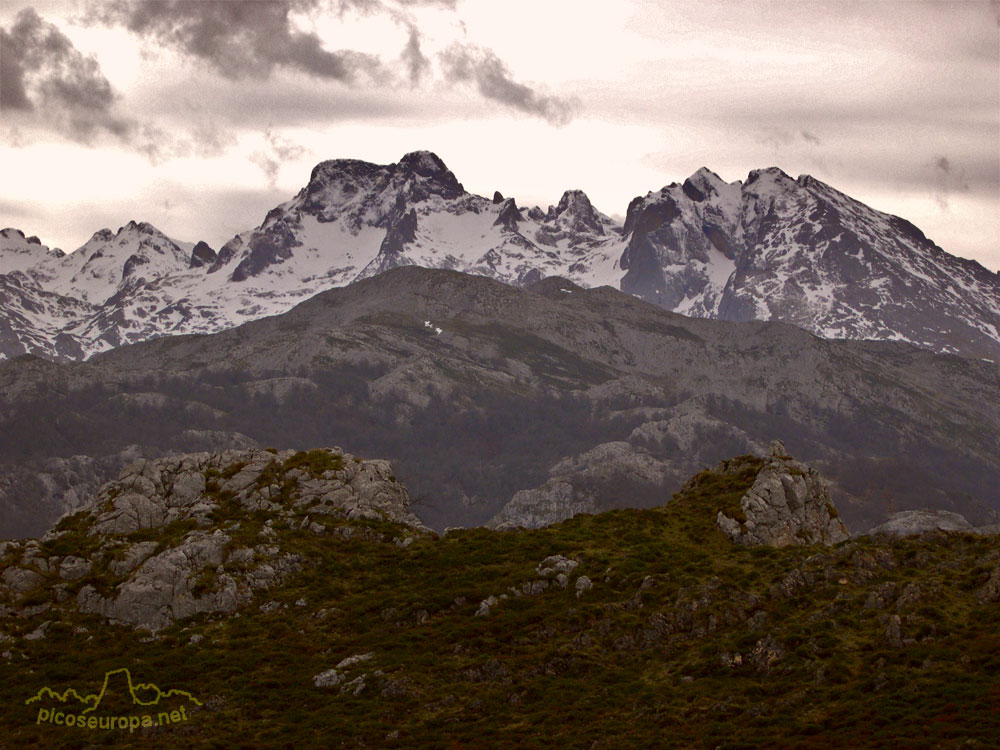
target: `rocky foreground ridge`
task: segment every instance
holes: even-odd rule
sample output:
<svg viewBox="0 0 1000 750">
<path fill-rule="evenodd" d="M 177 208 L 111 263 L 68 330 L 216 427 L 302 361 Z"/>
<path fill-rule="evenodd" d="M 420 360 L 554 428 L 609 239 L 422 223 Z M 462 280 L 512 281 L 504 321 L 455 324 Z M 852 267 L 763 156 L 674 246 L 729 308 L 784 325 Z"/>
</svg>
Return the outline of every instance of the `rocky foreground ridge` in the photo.
<svg viewBox="0 0 1000 750">
<path fill-rule="evenodd" d="M 987 746 L 1000 730 L 995 678 L 1000 663 L 1000 555 L 995 534 L 933 530 L 909 536 L 884 534 L 844 540 L 820 479 L 774 446 L 768 457 L 741 456 L 700 472 L 661 507 L 585 514 L 540 529 L 456 529 L 441 536 L 422 530 L 387 462 L 358 460 L 336 449 L 303 452 L 254 450 L 196 454 L 132 463 L 86 507 L 39 540 L 0 543 L 0 670 L 17 678 L 0 680 L 0 746 L 35 747 L 78 741 L 79 733 L 36 722 L 36 709 L 24 702 L 42 689 L 86 691 L 107 672 L 129 667 L 137 679 L 188 691 L 197 699 L 186 724 L 137 730 L 144 746 L 208 748 L 249 742 L 259 746 L 429 747 L 454 745 L 503 747 L 589 746 L 602 737 L 630 747 L 786 747 Z M 112 746 L 136 742 L 128 732 L 95 734 L 93 741 Z"/>
<path fill-rule="evenodd" d="M 338 520 L 374 519 L 391 521 L 422 530 L 421 522 L 410 511 L 407 490 L 395 480 L 387 461 L 363 461 L 336 449 L 305 452 L 256 450 L 190 454 L 131 463 L 116 480 L 103 485 L 90 505 L 62 521 L 40 540 L 0 543 L 0 556 L 14 560 L 0 576 L 0 590 L 16 597 L 49 583 L 55 602 L 75 601 L 78 610 L 155 631 L 198 613 L 232 613 L 249 602 L 255 593 L 279 584 L 306 562 L 302 555 L 283 549 L 276 541 L 275 525 L 305 530 L 316 535 L 354 533 L 352 528 L 338 525 Z"/>
</svg>

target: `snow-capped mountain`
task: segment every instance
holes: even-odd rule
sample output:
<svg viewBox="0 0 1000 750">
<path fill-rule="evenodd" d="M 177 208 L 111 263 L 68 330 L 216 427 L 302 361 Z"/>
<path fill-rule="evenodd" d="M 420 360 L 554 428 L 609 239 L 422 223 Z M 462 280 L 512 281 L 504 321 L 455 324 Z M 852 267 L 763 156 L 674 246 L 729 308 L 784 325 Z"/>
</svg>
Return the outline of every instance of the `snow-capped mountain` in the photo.
<svg viewBox="0 0 1000 750">
<path fill-rule="evenodd" d="M 629 242 L 622 259 L 621 288 L 682 314 L 731 320 L 778 320 L 793 323 L 825 338 L 902 340 L 933 350 L 995 359 L 1000 350 L 1000 276 L 971 261 L 948 255 L 908 221 L 873 210 L 808 175 L 794 179 L 777 168 L 752 171 L 745 182 L 728 183 L 704 168 L 680 185 L 674 184 L 631 202 L 624 228 Z"/>
<path fill-rule="evenodd" d="M 610 285 L 685 315 L 738 320 L 758 318 L 788 321 L 825 337 L 904 340 L 933 350 L 1000 359 L 1000 277 L 976 263 L 948 255 L 906 221 L 875 211 L 809 176 L 794 179 L 774 168 L 752 172 L 746 181 L 728 183 L 707 169 L 630 202 L 623 227 L 594 208 L 583 191 L 567 190 L 555 206 L 525 208 L 497 193 L 490 199 L 467 192 L 441 159 L 429 152 L 415 152 L 388 166 L 341 158 L 316 165 L 307 185 L 292 199 L 270 211 L 260 226 L 239 234 L 219 249 L 171 240 L 149 224 L 131 222 L 116 233 L 101 229 L 78 251 L 64 256 L 16 230 L 0 232 L 0 357 L 32 352 L 46 356 L 78 358 L 125 343 L 180 333 L 209 333 L 284 311 L 316 293 L 404 265 L 449 268 L 523 285 L 547 276 L 563 276 L 582 286 Z"/>
<path fill-rule="evenodd" d="M 223 247 L 210 273 L 228 270 L 231 281 L 240 282 L 266 274 L 295 275 L 307 283 L 321 278 L 330 286 L 345 284 L 402 265 L 451 268 L 521 283 L 552 275 L 575 275 L 588 281 L 617 282 L 614 269 L 623 244 L 614 221 L 596 211 L 581 191 L 566 192 L 556 207 L 520 209 L 514 199 L 495 194 L 492 200 L 468 193 L 437 156 L 425 151 L 405 155 L 396 165 L 377 165 L 355 160 L 337 160 L 320 163 L 313 171 L 308 185 L 292 200 L 270 211 L 261 227 L 237 236 Z"/>
</svg>

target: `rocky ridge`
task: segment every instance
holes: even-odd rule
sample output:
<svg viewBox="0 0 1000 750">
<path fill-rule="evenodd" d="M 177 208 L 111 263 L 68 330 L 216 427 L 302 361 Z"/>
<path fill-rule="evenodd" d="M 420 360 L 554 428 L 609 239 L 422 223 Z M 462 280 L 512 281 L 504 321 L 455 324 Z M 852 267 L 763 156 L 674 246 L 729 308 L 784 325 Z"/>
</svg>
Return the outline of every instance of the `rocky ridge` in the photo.
<svg viewBox="0 0 1000 750">
<path fill-rule="evenodd" d="M 201 748 L 237 745 L 248 736 L 298 745 L 415 746 L 480 745 L 485 732 L 496 746 L 592 745 L 595 738 L 612 737 L 635 747 L 725 745 L 877 748 L 904 745 L 987 744 L 1000 727 L 995 706 L 1000 557 L 994 536 L 936 531 L 916 537 L 869 536 L 834 544 L 794 544 L 761 550 L 731 541 L 715 520 L 751 491 L 767 460 L 745 455 L 700 473 L 663 507 L 582 515 L 541 530 L 460 529 L 438 536 L 380 517 L 348 519 L 357 502 L 322 515 L 323 493 L 297 508 L 298 491 L 336 475 L 337 451 L 279 454 L 246 450 L 237 462 L 187 457 L 134 464 L 105 494 L 103 504 L 63 520 L 59 535 L 29 543 L 0 543 L 0 663 L 19 677 L 0 681 L 0 718 L 7 746 L 29 748 L 50 745 L 62 728 L 38 722 L 38 708 L 24 699 L 97 684 L 104 665 L 128 665 L 138 678 L 187 691 L 197 700 L 186 723 L 121 734 L 121 742 Z M 223 574 L 246 586 L 254 600 L 154 627 L 111 627 L 102 612 L 81 612 L 74 591 L 114 583 L 104 565 L 140 570 L 165 552 L 182 548 L 196 579 L 190 593 L 201 602 Z M 121 540 L 114 530 L 129 530 L 127 554 L 98 559 L 105 541 Z M 201 534 L 233 539 L 216 568 L 212 542 Z M 401 506 L 390 475 L 381 479 L 390 511 Z M 297 722 L 275 721 L 289 709 L 300 712 Z M 147 513 L 148 491 L 163 500 Z M 282 567 L 287 575 L 263 575 L 264 567 Z M 106 530 L 88 534 L 98 518 Z"/>
<path fill-rule="evenodd" d="M 771 323 L 731 323 L 678 316 L 609 288 L 585 289 L 558 278 L 519 288 L 469 274 L 407 266 L 317 296 L 286 314 L 209 336 L 174 337 L 116 349 L 81 363 L 56 363 L 32 357 L 0 363 L 0 534 L 38 536 L 69 504 L 73 471 L 49 470 L 50 460 L 88 453 L 100 467 L 131 452 L 150 457 L 227 446 L 357 445 L 360 451 L 390 458 L 432 528 L 483 525 L 519 492 L 568 486 L 562 497 L 598 509 L 659 505 L 699 468 L 738 454 L 762 454 L 773 435 L 781 435 L 797 457 L 822 471 L 848 528 L 864 531 L 899 509 L 936 508 L 962 513 L 976 525 L 995 523 L 1000 501 L 996 444 L 1000 421 L 997 372 L 989 363 L 936 355 L 898 343 L 824 341 L 794 327 Z M 6 489 L 32 473 L 51 475 L 51 484 Z"/>
<path fill-rule="evenodd" d="M 276 541 L 278 528 L 300 529 L 313 535 L 354 535 L 355 529 L 342 521 L 388 521 L 423 530 L 421 522 L 409 510 L 409 496 L 384 460 L 362 461 L 337 449 L 304 452 L 251 450 L 179 455 L 152 460 L 139 459 L 123 469 L 117 480 L 103 485 L 90 505 L 63 519 L 42 539 L 1 543 L 0 557 L 7 561 L 0 585 L 0 595 L 20 596 L 44 586 L 56 603 L 75 603 L 77 610 L 154 631 L 199 613 L 231 614 L 248 603 L 255 593 L 277 585 L 309 563 L 301 554 L 284 550 Z"/>
</svg>

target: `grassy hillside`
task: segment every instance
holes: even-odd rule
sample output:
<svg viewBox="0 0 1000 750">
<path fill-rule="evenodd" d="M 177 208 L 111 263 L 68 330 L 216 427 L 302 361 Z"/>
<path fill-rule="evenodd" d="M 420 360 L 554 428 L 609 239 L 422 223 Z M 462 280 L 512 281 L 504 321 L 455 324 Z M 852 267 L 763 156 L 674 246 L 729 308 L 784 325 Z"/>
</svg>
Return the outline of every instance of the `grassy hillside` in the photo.
<svg viewBox="0 0 1000 750">
<path fill-rule="evenodd" d="M 760 460 L 744 457 L 696 476 L 662 509 L 612 511 L 533 531 L 461 530 L 440 537 L 384 522 L 331 520 L 335 533 L 319 536 L 286 519 L 274 522 L 277 543 L 306 557 L 305 568 L 279 588 L 264 592 L 237 616 L 201 615 L 153 635 L 56 606 L 22 618 L 0 611 L 0 748 L 139 746 L 152 748 L 361 747 L 774 748 L 991 747 L 1000 733 L 1000 617 L 997 537 L 937 533 L 909 539 L 866 539 L 825 547 L 751 548 L 734 546 L 713 526 L 717 510 L 734 508 L 760 469 Z M 38 709 L 24 702 L 40 690 L 96 692 L 105 674 L 124 667 L 137 681 L 188 692 L 203 705 L 190 705 L 184 721 L 144 730 L 91 730 L 36 723 Z M 554 573 L 537 569 L 552 554 L 578 562 L 561 589 Z M 218 518 L 256 530 L 261 518 Z M 333 685 L 318 688 L 313 678 L 334 668 Z M 82 544 L 83 529 L 57 540 L 62 545 Z M 16 603 L 18 607 L 45 602 L 38 593 Z M 498 602 L 478 616 L 491 594 Z M 342 660 L 371 654 L 339 668 Z"/>
</svg>

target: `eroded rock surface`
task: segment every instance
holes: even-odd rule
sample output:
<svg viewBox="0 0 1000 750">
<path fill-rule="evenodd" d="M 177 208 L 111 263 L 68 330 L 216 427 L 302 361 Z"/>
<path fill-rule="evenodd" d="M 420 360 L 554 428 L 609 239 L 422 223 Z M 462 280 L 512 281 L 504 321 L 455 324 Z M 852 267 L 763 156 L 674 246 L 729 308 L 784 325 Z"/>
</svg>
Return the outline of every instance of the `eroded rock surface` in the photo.
<svg viewBox="0 0 1000 750">
<path fill-rule="evenodd" d="M 915 510 L 899 512 L 891 515 L 886 521 L 871 529 L 868 534 L 884 534 L 898 536 L 909 536 L 931 531 L 974 531 L 973 526 L 960 514 L 947 511 L 935 510 Z"/>
<path fill-rule="evenodd" d="M 839 517 L 831 498 L 828 486 L 817 471 L 789 456 L 782 442 L 776 440 L 771 443 L 768 456 L 752 487 L 740 501 L 741 513 L 729 515 L 720 510 L 716 519 L 717 527 L 737 544 L 781 546 L 812 544 L 835 544 L 850 537 L 848 530 Z"/>
<path fill-rule="evenodd" d="M 423 529 L 419 519 L 409 511 L 409 492 L 395 480 L 388 461 L 361 461 L 337 449 L 274 452 L 254 449 L 137 460 L 121 471 L 118 479 L 101 487 L 93 501 L 39 540 L 3 543 L 0 554 L 5 566 L 0 575 L 0 598 L 18 599 L 52 583 L 53 598 L 62 603 L 71 597 L 79 610 L 154 631 L 199 613 L 231 613 L 250 602 L 255 593 L 279 585 L 307 562 L 301 554 L 284 550 L 276 542 L 275 524 L 324 535 L 331 520 L 387 520 Z"/>
</svg>

